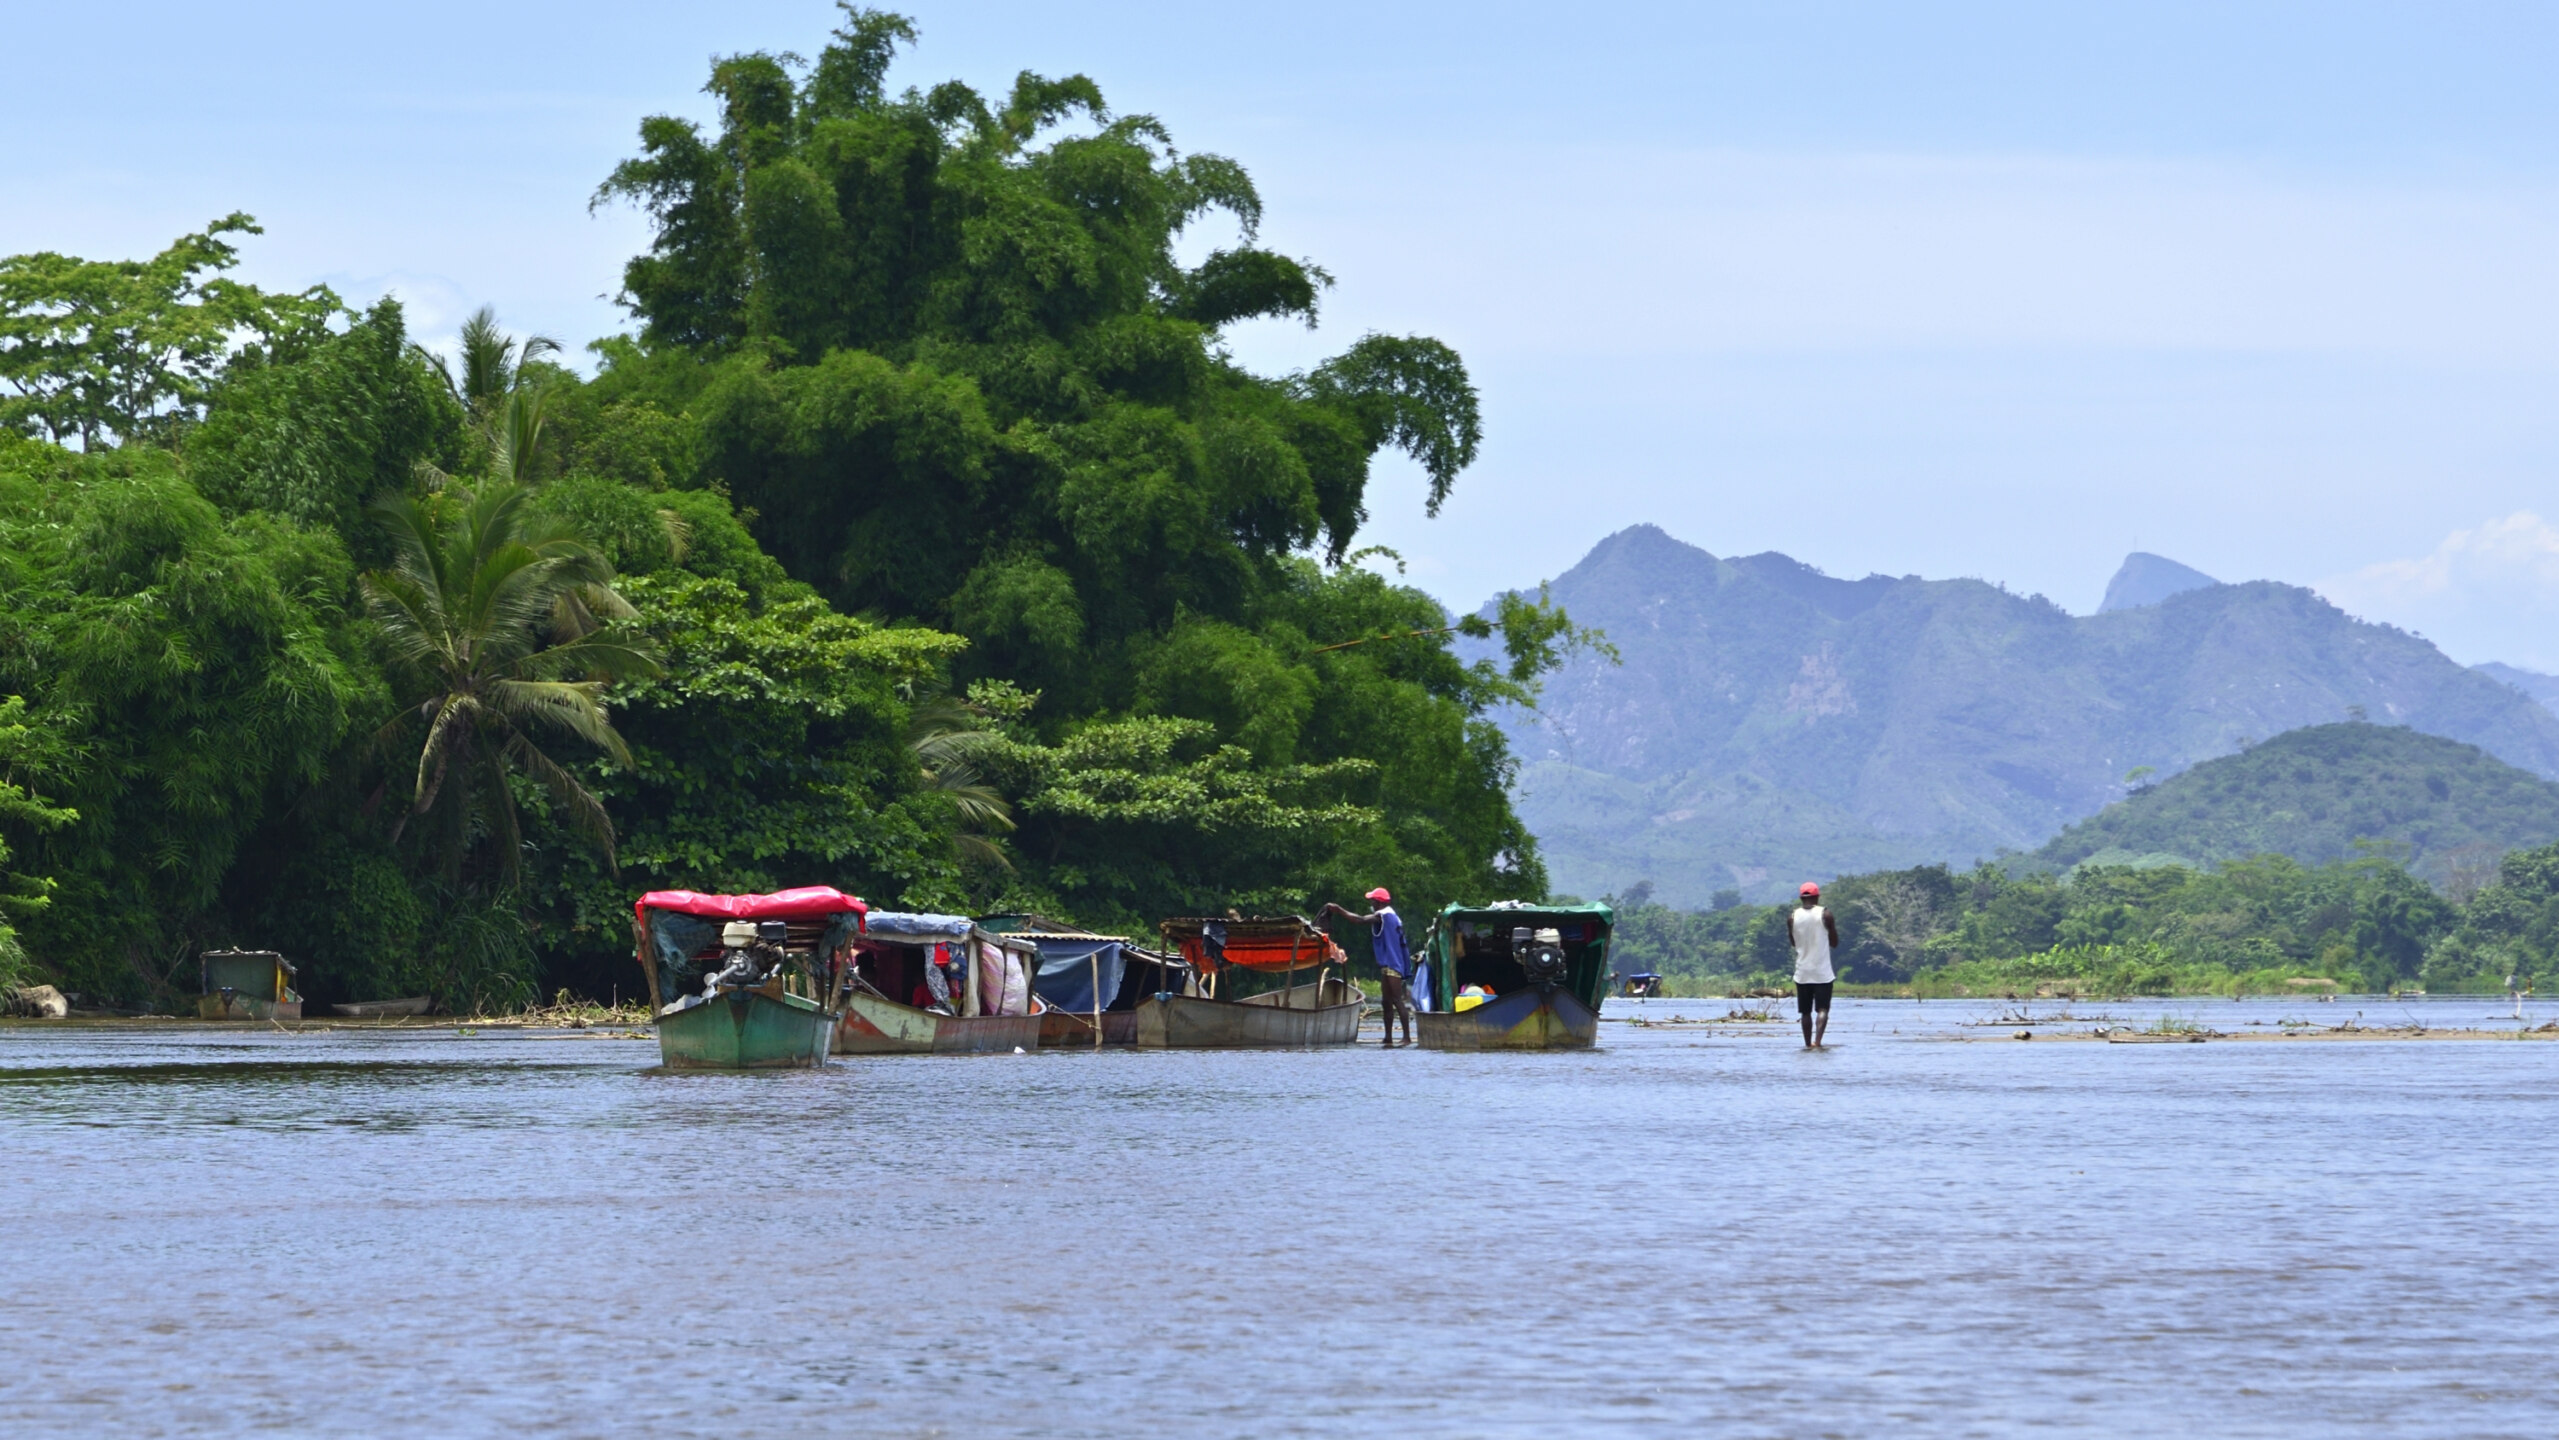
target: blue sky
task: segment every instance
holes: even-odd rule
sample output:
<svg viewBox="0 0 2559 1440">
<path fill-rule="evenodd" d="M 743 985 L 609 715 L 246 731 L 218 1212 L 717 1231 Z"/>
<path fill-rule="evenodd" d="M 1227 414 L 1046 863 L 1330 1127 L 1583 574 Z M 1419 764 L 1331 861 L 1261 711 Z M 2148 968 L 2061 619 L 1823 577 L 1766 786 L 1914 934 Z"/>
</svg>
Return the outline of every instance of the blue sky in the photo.
<svg viewBox="0 0 2559 1440">
<path fill-rule="evenodd" d="M 2559 664 L 2559 86 L 2559 5 L 1881 5 L 912 5 L 924 38 L 894 78 L 1004 86 L 1017 68 L 1092 74 L 1116 108 L 1158 114 L 1184 148 L 1232 154 L 1254 171 L 1270 210 L 1262 238 L 1337 275 L 1321 329 L 1257 324 L 1233 337 L 1238 356 L 1270 369 L 1304 365 L 1372 329 L 1436 334 L 1461 348 L 1485 393 L 1487 447 L 1439 520 L 1421 517 L 1419 477 L 1390 466 L 1373 493 L 1371 537 L 1404 553 L 1413 579 L 1458 605 L 1559 571 L 1610 530 L 1648 520 L 1719 554 L 1779 549 L 1838 574 L 1981 575 L 2088 611 L 2123 552 L 2154 549 L 2217 575 L 2315 584 L 2354 612 L 2420 630 L 2461 660 Z M 243 271 L 261 283 L 401 293 L 430 337 L 478 304 L 576 345 L 622 325 L 608 297 L 643 228 L 586 200 L 650 111 L 706 114 L 699 87 L 714 53 L 819 46 L 831 7 L 749 4 L 97 5 L 12 14 L 13 81 L 0 96 L 0 250 L 139 255 L 236 207 L 266 223 Z"/>
</svg>

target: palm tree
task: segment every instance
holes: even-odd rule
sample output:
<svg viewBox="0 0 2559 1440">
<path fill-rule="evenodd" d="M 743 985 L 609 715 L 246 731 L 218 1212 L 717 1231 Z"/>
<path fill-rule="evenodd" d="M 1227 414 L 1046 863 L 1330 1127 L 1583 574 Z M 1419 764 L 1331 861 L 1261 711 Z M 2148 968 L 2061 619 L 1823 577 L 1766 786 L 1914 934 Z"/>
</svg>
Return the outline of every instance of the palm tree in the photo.
<svg viewBox="0 0 2559 1440">
<path fill-rule="evenodd" d="M 460 368 L 458 374 L 442 355 L 420 350 L 443 377 L 454 398 L 476 417 L 485 420 L 528 379 L 524 366 L 536 359 L 563 350 L 558 341 L 538 334 L 519 341 L 499 330 L 493 307 L 483 306 L 465 320 L 459 331 Z"/>
<path fill-rule="evenodd" d="M 564 524 L 537 516 L 524 486 L 494 478 L 438 497 L 389 496 L 375 504 L 393 540 L 394 564 L 360 577 L 367 608 L 382 627 L 413 700 L 379 737 L 387 742 L 414 722 L 424 726 L 411 805 L 393 832 L 394 842 L 412 818 L 436 817 L 447 879 L 458 879 L 476 818 L 497 847 L 505 880 L 517 878 L 522 841 L 509 777 L 522 773 L 546 787 L 574 823 L 612 859 L 613 829 L 600 801 L 534 742 L 539 733 L 571 736 L 628 765 L 630 753 L 598 702 L 611 680 L 658 674 L 656 659 L 642 648 L 598 634 L 603 623 L 634 614 L 612 587 L 612 570 L 602 556 Z"/>
<path fill-rule="evenodd" d="M 535 477 L 533 459 L 545 420 L 548 388 L 526 369 L 533 360 L 562 351 L 558 341 L 538 335 L 518 340 L 499 330 L 493 308 L 484 305 L 465 320 L 459 334 L 460 362 L 458 371 L 445 357 L 418 345 L 411 348 L 437 371 L 489 446 L 487 473 L 493 480 L 529 484 Z M 440 490 L 451 478 L 428 462 L 419 461 L 418 478 L 431 490 Z"/>
<path fill-rule="evenodd" d="M 966 703 L 940 691 L 916 700 L 911 706 L 907 740 L 919 764 L 925 789 L 950 801 L 958 825 L 952 840 L 958 855 L 1007 871 L 1012 863 L 990 832 L 1009 832 L 1015 828 L 1010 807 L 995 788 L 985 783 L 970 760 L 975 752 L 998 738 L 995 733 L 977 726 L 977 713 Z"/>
</svg>

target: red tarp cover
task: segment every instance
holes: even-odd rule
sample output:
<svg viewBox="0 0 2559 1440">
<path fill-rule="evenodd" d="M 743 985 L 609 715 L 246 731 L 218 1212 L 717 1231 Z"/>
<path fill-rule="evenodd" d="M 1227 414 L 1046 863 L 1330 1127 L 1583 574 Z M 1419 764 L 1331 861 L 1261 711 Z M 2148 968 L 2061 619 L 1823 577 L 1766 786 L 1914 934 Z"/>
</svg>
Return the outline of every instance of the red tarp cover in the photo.
<svg viewBox="0 0 2559 1440">
<path fill-rule="evenodd" d="M 648 909 L 659 909 L 689 915 L 727 919 L 809 919 L 848 912 L 867 915 L 867 902 L 831 887 L 817 886 L 796 888 L 767 895 L 718 895 L 684 891 L 649 892 L 636 903 L 635 912 L 644 925 Z"/>
<path fill-rule="evenodd" d="M 1225 922 L 1226 938 L 1220 947 L 1226 964 L 1259 970 L 1281 970 L 1347 963 L 1345 953 L 1326 935 L 1300 919 L 1281 920 L 1257 919 Z M 1185 919 L 1165 921 L 1161 927 L 1167 939 L 1174 942 L 1185 960 L 1207 973 L 1219 965 L 1201 933 L 1208 921 Z"/>
</svg>

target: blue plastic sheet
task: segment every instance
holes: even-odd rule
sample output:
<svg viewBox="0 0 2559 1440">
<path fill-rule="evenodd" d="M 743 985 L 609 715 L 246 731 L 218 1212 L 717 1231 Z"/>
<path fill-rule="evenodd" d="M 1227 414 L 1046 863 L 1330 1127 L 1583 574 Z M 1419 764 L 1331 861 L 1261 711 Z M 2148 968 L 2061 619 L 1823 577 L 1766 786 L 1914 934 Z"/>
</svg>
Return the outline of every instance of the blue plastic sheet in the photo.
<svg viewBox="0 0 2559 1440">
<path fill-rule="evenodd" d="M 1091 1013 L 1097 1006 L 1095 995 L 1095 972 L 1097 959 L 1100 985 L 1099 1008 L 1108 1009 L 1116 998 L 1124 977 L 1125 961 L 1120 941 L 1082 938 L 1038 938 L 1040 965 L 1034 985 L 1037 994 L 1051 1006 L 1072 1012 Z"/>
</svg>

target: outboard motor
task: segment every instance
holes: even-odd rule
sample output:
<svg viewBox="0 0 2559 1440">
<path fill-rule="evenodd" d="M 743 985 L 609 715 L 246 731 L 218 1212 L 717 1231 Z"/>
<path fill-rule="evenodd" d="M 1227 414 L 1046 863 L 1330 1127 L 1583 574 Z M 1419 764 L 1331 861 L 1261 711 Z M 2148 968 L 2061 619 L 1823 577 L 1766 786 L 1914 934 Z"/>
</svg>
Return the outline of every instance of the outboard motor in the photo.
<svg viewBox="0 0 2559 1440">
<path fill-rule="evenodd" d="M 768 982 L 788 958 L 782 947 L 788 936 L 787 923 L 779 920 L 726 922 L 722 931 L 722 945 L 730 954 L 725 966 L 706 978 L 704 995 L 714 995 L 723 987 L 753 988 Z"/>
<path fill-rule="evenodd" d="M 1559 929 L 1553 928 L 1514 927 L 1512 934 L 1513 955 L 1529 982 L 1537 984 L 1561 984 L 1568 974 L 1568 960 L 1563 948 Z"/>
</svg>

